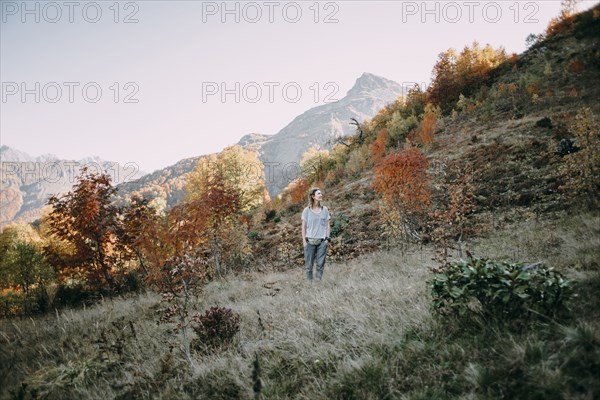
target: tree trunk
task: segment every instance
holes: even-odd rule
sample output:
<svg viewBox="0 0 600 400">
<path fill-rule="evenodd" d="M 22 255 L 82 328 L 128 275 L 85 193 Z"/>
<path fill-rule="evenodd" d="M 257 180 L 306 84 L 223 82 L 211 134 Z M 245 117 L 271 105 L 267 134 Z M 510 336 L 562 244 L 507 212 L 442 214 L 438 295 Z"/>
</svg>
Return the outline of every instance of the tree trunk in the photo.
<svg viewBox="0 0 600 400">
<path fill-rule="evenodd" d="M 190 294 L 188 290 L 185 279 L 183 283 L 184 287 L 184 300 L 183 309 L 180 313 L 180 321 L 182 333 L 182 350 L 187 361 L 191 370 L 196 366 L 191 355 L 191 351 L 190 340 L 188 333 L 188 329 L 187 316 L 189 304 Z"/>
<path fill-rule="evenodd" d="M 213 252 L 213 263 L 216 275 L 220 278 L 221 277 L 221 273 L 220 256 L 221 256 L 220 249 L 217 238 L 213 236 L 213 244 L 212 248 Z"/>
<path fill-rule="evenodd" d="M 142 256 L 140 251 L 136 250 L 135 251 L 135 252 L 137 256 L 141 267 L 144 272 L 144 273 L 147 277 L 149 274 L 149 272 L 144 262 L 144 260 Z"/>
</svg>

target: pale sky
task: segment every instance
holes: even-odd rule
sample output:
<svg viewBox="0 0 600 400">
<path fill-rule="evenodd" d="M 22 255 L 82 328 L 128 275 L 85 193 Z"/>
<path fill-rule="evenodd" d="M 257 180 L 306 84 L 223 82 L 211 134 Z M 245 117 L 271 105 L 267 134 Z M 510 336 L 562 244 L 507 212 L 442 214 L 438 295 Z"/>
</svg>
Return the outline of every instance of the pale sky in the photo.
<svg viewBox="0 0 600 400">
<path fill-rule="evenodd" d="M 327 100 L 342 98 L 364 71 L 397 81 L 428 83 L 438 54 L 454 46 L 458 51 L 476 39 L 481 45 L 504 46 L 509 53 L 524 51 L 527 34 L 543 32 L 549 20 L 559 13 L 560 1 L 429 1 L 302 1 L 212 2 L 190 1 L 9 1 L 1 0 L 0 59 L 1 100 L 0 107 L 0 143 L 36 156 L 49 152 L 67 160 L 93 156 L 121 163 L 134 162 L 146 173 L 171 165 L 181 159 L 219 151 L 251 132 L 275 134 L 299 114 Z M 594 0 L 579 5 L 580 10 L 593 6 Z"/>
</svg>

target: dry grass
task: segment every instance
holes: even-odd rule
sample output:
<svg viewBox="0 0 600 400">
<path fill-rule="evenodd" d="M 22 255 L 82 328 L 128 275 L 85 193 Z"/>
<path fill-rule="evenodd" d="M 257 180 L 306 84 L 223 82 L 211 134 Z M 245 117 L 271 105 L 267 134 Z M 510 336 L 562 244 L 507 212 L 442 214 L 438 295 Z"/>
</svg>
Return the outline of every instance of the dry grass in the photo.
<svg viewBox="0 0 600 400">
<path fill-rule="evenodd" d="M 556 219 L 542 221 L 537 219 L 531 211 L 528 215 L 523 214 L 522 221 L 509 224 L 506 228 L 492 233 L 486 238 L 473 241 L 470 248 L 476 256 L 498 259 L 508 259 L 516 261 L 542 262 L 549 266 L 578 275 L 581 271 L 600 270 L 598 250 L 600 250 L 600 215 L 596 213 L 586 213 L 575 216 L 564 215 Z"/>
<path fill-rule="evenodd" d="M 91 308 L 63 312 L 44 318 L 2 321 L 0 337 L 1 398 L 180 399 L 206 398 L 217 399 L 430 399 L 518 398 L 529 390 L 534 398 L 593 398 L 600 389 L 593 378 L 600 367 L 597 357 L 600 353 L 597 291 L 600 286 L 598 271 L 600 217 L 594 214 L 543 222 L 523 221 L 469 245 L 476 255 L 545 262 L 579 280 L 579 293 L 572 320 L 537 326 L 516 334 L 493 322 L 465 327 L 455 321 L 437 320 L 430 315 L 427 283 L 432 252 L 374 252 L 347 263 L 328 263 L 322 283 L 307 284 L 301 268 L 266 274 L 255 273 L 208 283 L 195 309 L 202 311 L 214 305 L 230 308 L 241 316 L 240 329 L 232 346 L 208 353 L 194 352 L 197 366 L 190 370 L 179 349 L 182 341 L 167 326 L 156 324 L 160 296 L 151 293 L 128 299 L 105 300 Z"/>
<path fill-rule="evenodd" d="M 371 347 L 397 341 L 408 328 L 429 323 L 425 282 L 428 272 L 419 255 L 401 257 L 394 253 L 376 253 L 347 264 L 328 264 L 322 283 L 305 283 L 302 269 L 282 273 L 258 276 L 251 281 L 213 282 L 205 290 L 206 306 L 214 304 L 232 308 L 241 315 L 242 323 L 237 352 L 217 355 L 205 360 L 200 369 L 200 375 L 209 376 L 216 366 L 236 365 L 246 370 L 246 378 L 251 375 L 250 362 L 257 353 L 264 372 L 262 379 L 264 385 L 263 394 L 269 398 L 314 398 L 317 393 L 325 394 L 324 388 L 334 374 L 342 374 L 360 367 L 372 359 Z"/>
<path fill-rule="evenodd" d="M 105 300 L 96 306 L 88 309 L 60 313 L 53 317 L 2 322 L 3 388 L 15 390 L 22 379 L 28 386 L 25 392 L 38 394 L 48 398 L 72 397 L 93 398 L 113 398 L 126 393 L 143 398 L 170 391 L 195 393 L 194 382 L 209 380 L 218 385 L 237 386 L 236 396 L 251 397 L 251 361 L 258 354 L 265 376 L 261 377 L 264 384 L 263 392 L 278 397 L 281 362 L 293 362 L 299 376 L 289 382 L 303 382 L 298 394 L 305 392 L 310 399 L 323 383 L 314 384 L 312 375 L 299 372 L 300 365 L 318 369 L 323 365 L 336 364 L 335 370 L 348 371 L 357 368 L 371 358 L 370 346 L 388 343 L 402 336 L 407 327 L 423 325 L 429 322 L 425 283 L 428 272 L 421 255 L 403 256 L 393 253 L 380 253 L 367 256 L 346 265 L 329 263 L 326 268 L 325 280 L 318 284 L 305 283 L 302 269 L 294 269 L 287 272 L 255 276 L 248 280 L 215 281 L 207 286 L 197 309 L 204 309 L 216 304 L 231 308 L 241 316 L 241 328 L 235 345 L 229 350 L 202 357 L 199 353 L 197 371 L 187 371 L 178 351 L 178 337 L 170 333 L 166 326 L 157 326 L 153 312 L 160 299 L 156 294 L 146 294 L 134 299 Z M 163 381 L 167 387 L 159 390 L 153 383 Z M 2 397 L 10 397 L 7 391 Z"/>
</svg>

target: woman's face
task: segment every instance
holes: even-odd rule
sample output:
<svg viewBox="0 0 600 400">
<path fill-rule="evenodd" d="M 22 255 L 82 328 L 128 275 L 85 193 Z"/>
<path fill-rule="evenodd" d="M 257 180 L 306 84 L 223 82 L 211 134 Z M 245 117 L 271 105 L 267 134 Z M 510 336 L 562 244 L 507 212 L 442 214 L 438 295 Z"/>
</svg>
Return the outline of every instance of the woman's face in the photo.
<svg viewBox="0 0 600 400">
<path fill-rule="evenodd" d="M 322 202 L 322 196 L 323 198 L 321 191 L 319 190 L 317 190 L 314 194 L 313 196 L 315 200 L 320 202 L 321 200 Z"/>
</svg>

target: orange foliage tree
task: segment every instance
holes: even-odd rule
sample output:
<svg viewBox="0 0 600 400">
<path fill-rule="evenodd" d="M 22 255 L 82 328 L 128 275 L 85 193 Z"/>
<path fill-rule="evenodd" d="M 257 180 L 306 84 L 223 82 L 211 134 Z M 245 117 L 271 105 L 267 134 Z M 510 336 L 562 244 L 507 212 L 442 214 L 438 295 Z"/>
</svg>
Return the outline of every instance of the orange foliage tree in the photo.
<svg viewBox="0 0 600 400">
<path fill-rule="evenodd" d="M 222 273 L 222 257 L 225 245 L 232 246 L 233 232 L 236 227 L 237 218 L 241 209 L 241 199 L 237 190 L 229 185 L 227 185 L 221 175 L 217 174 L 205 184 L 206 191 L 189 204 L 195 215 L 200 215 L 201 231 L 207 236 L 213 261 L 213 267 L 215 272 L 219 277 Z"/>
<path fill-rule="evenodd" d="M 581 0 L 561 0 L 561 9 L 558 17 L 552 18 L 549 23 L 546 29 L 545 36 L 548 37 L 558 34 L 567 30 L 572 26 L 575 20 L 575 16 L 577 9 L 577 5 Z"/>
<path fill-rule="evenodd" d="M 438 120 L 439 110 L 432 106 L 433 105 L 428 104 L 425 109 L 424 115 L 418 130 L 418 137 L 420 141 L 424 146 L 428 147 L 433 144 L 433 139 L 437 126 Z"/>
<path fill-rule="evenodd" d="M 374 188 L 383 198 L 384 207 L 393 215 L 392 221 L 399 226 L 405 238 L 412 237 L 420 241 L 421 237 L 420 232 L 431 204 L 431 197 L 430 180 L 427 173 L 428 162 L 424 154 L 417 148 L 395 152 L 385 157 L 374 168 L 375 174 L 373 184 Z"/>
<path fill-rule="evenodd" d="M 306 179 L 300 178 L 294 181 L 289 185 L 289 189 L 290 201 L 294 204 L 303 203 L 307 201 L 307 197 L 310 186 L 310 183 Z"/>
<path fill-rule="evenodd" d="M 234 228 L 240 205 L 239 193 L 225 183 L 220 175 L 207 175 L 203 184 L 203 191 L 190 200 L 173 207 L 168 214 L 162 228 L 163 232 L 162 237 L 160 261 L 156 266 L 160 272 L 167 260 L 179 259 L 188 255 L 195 257 L 202 256 L 213 261 L 212 266 L 215 273 L 220 276 L 222 272 L 222 256 L 224 248 L 231 242 L 231 232 Z M 161 279 L 160 274 L 154 279 Z"/>
<path fill-rule="evenodd" d="M 247 233 L 253 214 L 268 198 L 265 188 L 263 167 L 255 153 L 243 149 L 238 145 L 227 148 L 217 155 L 206 158 L 200 161 L 196 169 L 190 174 L 186 188 L 186 200 L 179 223 L 191 229 L 180 231 L 194 248 L 202 248 L 212 259 L 212 266 L 217 275 L 224 274 L 229 266 L 239 265 L 247 260 L 249 249 Z"/>
<path fill-rule="evenodd" d="M 49 254 L 49 259 L 61 273 L 62 278 L 76 276 L 79 268 L 83 274 L 87 284 L 96 289 L 114 288 L 113 270 L 119 256 L 114 250 L 116 239 L 118 208 L 112 204 L 112 197 L 117 190 L 112 186 L 109 174 L 89 173 L 87 168 L 83 168 L 72 191 L 61 197 L 53 196 L 49 197 L 48 204 L 53 208 L 46 218 L 50 234 L 59 240 L 69 243 L 75 250 L 69 260 L 56 258 Z"/>
<path fill-rule="evenodd" d="M 495 51 L 489 44 L 482 48 L 474 41 L 471 47 L 466 46 L 459 55 L 454 49 L 450 49 L 440 54 L 432 72 L 432 80 L 427 92 L 428 102 L 441 107 L 442 111 L 447 112 L 451 110 L 461 94 L 469 96 L 477 92 L 486 82 L 494 68 L 509 59 L 505 50 L 501 47 Z"/>
<path fill-rule="evenodd" d="M 119 242 L 123 253 L 130 253 L 132 258 L 137 258 L 139 264 L 147 277 L 153 265 L 161 265 L 161 260 L 160 252 L 164 238 L 162 232 L 162 219 L 151 205 L 149 200 L 138 196 L 133 196 L 130 203 L 121 210 L 122 220 L 119 231 Z"/>
<path fill-rule="evenodd" d="M 234 237 L 233 232 L 237 227 L 237 221 L 242 204 L 240 200 L 240 192 L 224 179 L 221 172 L 213 171 L 214 173 L 203 175 L 201 185 L 202 191 L 187 201 L 172 208 L 162 224 L 158 224 L 158 236 L 160 240 L 160 250 L 157 254 L 158 263 L 153 265 L 149 279 L 163 296 L 163 302 L 167 304 L 160 312 L 160 322 L 175 324 L 174 331 L 181 334 L 182 351 L 191 367 L 195 364 L 191 356 L 189 327 L 196 316 L 192 312 L 196 299 L 201 293 L 203 285 L 212 277 L 212 271 L 220 277 L 224 272 L 223 253 L 228 251 Z M 155 223 L 146 219 L 150 227 Z"/>
<path fill-rule="evenodd" d="M 383 128 L 385 129 L 381 129 L 375 140 L 370 146 L 370 150 L 372 161 L 375 163 L 379 162 L 386 154 L 386 148 L 389 142 L 390 137 L 387 129 Z"/>
</svg>

